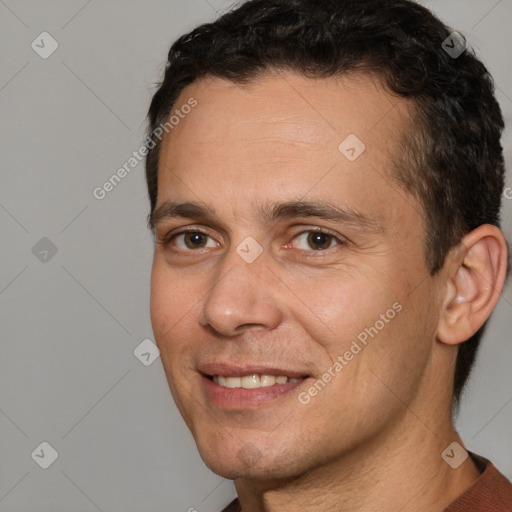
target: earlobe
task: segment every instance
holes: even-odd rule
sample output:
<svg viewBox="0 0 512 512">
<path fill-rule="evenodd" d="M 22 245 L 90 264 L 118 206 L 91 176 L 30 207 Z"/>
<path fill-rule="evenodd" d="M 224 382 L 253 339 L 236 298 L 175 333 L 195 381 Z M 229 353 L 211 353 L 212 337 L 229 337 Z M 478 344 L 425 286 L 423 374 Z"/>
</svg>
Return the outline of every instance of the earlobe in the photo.
<svg viewBox="0 0 512 512">
<path fill-rule="evenodd" d="M 437 333 L 438 340 L 447 344 L 454 345 L 466 341 L 481 327 L 491 314 L 498 301 L 504 285 L 506 275 L 508 258 L 507 244 L 502 232 L 498 227 L 486 224 L 479 227 L 464 236 L 459 246 L 452 251 L 451 257 L 446 259 L 446 281 L 445 295 L 440 316 Z"/>
</svg>

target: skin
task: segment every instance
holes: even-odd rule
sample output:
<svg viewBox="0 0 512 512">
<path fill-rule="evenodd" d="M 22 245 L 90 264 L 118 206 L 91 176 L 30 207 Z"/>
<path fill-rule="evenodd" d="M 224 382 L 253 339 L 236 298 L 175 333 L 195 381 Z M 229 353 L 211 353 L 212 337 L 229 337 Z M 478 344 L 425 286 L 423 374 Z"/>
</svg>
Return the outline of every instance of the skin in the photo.
<svg viewBox="0 0 512 512">
<path fill-rule="evenodd" d="M 393 180 L 393 156 L 400 150 L 398 133 L 409 126 L 411 104 L 388 93 L 373 79 L 366 75 L 314 80 L 288 72 L 264 75 L 246 86 L 211 77 L 190 84 L 177 99 L 176 107 L 194 96 L 199 104 L 163 139 L 158 176 L 157 209 L 167 201 L 200 201 L 216 212 L 216 218 L 156 218 L 156 242 L 151 287 L 151 315 L 153 328 L 172 395 L 195 440 L 201 457 L 211 470 L 234 481 L 244 512 L 302 510 L 441 511 L 476 480 L 478 472 L 470 458 L 453 470 L 440 455 L 453 440 L 463 444 L 453 426 L 451 416 L 452 383 L 457 347 L 483 324 L 497 302 L 505 278 L 506 244 L 500 230 L 492 226 L 482 226 L 469 234 L 449 254 L 441 271 L 430 277 L 423 252 L 425 228 L 420 204 Z M 251 410 L 228 410 L 214 406 L 202 392 L 199 365 L 213 361 L 254 362 L 307 371 L 311 381 L 283 397 Z M 365 216 L 366 224 L 305 216 L 267 222 L 257 211 L 263 203 L 324 200 Z M 298 394 L 324 375 L 364 329 L 374 325 L 397 302 L 403 309 L 307 404 L 299 403 Z M 348 161 L 337 146 L 350 134 L 356 134 L 367 148 L 355 161 Z M 261 256 L 249 264 L 235 250 L 250 235 L 262 248 Z M 183 235 L 164 241 L 185 228 L 206 232 L 203 248 L 189 248 Z M 308 242 L 308 230 L 321 229 L 332 235 L 323 251 Z"/>
</svg>

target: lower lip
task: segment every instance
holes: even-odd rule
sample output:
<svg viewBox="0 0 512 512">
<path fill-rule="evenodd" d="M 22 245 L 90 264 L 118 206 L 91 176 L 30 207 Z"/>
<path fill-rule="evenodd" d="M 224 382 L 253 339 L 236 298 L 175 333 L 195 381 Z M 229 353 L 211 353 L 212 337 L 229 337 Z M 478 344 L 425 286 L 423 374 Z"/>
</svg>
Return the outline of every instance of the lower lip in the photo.
<svg viewBox="0 0 512 512">
<path fill-rule="evenodd" d="M 276 384 L 269 386 L 252 389 L 238 388 L 228 388 L 217 384 L 205 376 L 202 376 L 203 387 L 209 400 L 218 407 L 225 409 L 239 410 L 255 408 L 269 402 L 288 395 L 299 386 L 301 386 L 308 378 L 293 382 L 288 382 L 284 384 Z"/>
</svg>

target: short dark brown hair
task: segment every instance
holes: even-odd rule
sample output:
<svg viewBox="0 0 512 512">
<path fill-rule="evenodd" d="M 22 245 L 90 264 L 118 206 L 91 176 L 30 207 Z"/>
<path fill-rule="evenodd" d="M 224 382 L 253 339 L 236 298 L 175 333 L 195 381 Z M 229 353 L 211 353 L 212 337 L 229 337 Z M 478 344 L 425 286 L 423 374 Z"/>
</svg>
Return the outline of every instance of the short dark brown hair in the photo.
<svg viewBox="0 0 512 512">
<path fill-rule="evenodd" d="M 391 93 L 411 99 L 414 106 L 411 122 L 412 130 L 402 138 L 403 150 L 395 163 L 396 178 L 404 189 L 416 196 L 422 206 L 426 224 L 425 259 L 432 276 L 442 267 L 448 251 L 459 243 L 465 234 L 483 224 L 500 225 L 500 211 L 505 169 L 500 139 L 504 126 L 502 115 L 494 94 L 493 80 L 483 64 L 468 47 L 458 56 L 449 53 L 442 42 L 447 40 L 449 48 L 464 40 L 460 34 L 456 34 L 427 9 L 410 0 L 250 0 L 211 23 L 204 24 L 179 38 L 171 47 L 163 81 L 154 95 L 149 110 L 148 134 L 166 122 L 181 91 L 197 79 L 208 76 L 224 78 L 240 84 L 250 82 L 268 70 L 290 70 L 312 78 L 325 78 L 353 72 L 369 73 L 378 77 Z M 472 337 L 459 346 L 453 388 L 454 403 L 458 404 L 462 390 L 472 368 L 486 323 Z M 160 140 L 148 152 L 146 159 L 146 176 L 152 213 L 156 204 L 158 188 L 157 175 Z"/>
</svg>

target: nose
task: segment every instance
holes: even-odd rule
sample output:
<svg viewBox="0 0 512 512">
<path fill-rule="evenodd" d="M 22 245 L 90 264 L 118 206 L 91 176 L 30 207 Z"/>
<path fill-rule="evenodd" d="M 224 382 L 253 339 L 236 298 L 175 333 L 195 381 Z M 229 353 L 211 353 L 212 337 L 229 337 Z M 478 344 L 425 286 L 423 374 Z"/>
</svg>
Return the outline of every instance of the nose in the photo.
<svg viewBox="0 0 512 512">
<path fill-rule="evenodd" d="M 234 337 L 248 328 L 273 329 L 282 321 L 283 315 L 276 296 L 276 278 L 265 262 L 265 253 L 261 254 L 255 261 L 247 264 L 234 249 L 225 255 L 222 263 L 216 271 L 215 280 L 206 296 L 201 315 L 200 323 L 204 326 L 210 326 L 219 334 L 225 337 Z"/>
</svg>

